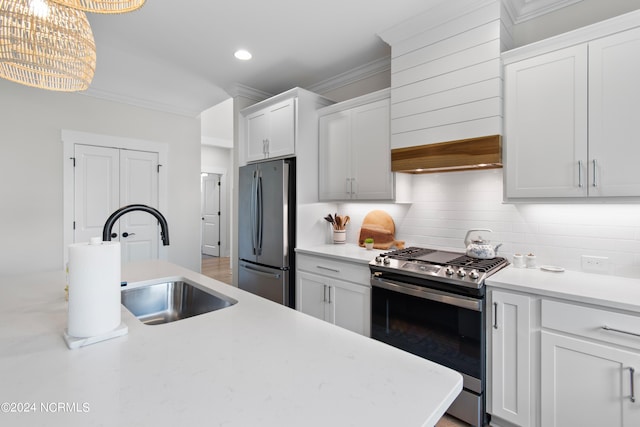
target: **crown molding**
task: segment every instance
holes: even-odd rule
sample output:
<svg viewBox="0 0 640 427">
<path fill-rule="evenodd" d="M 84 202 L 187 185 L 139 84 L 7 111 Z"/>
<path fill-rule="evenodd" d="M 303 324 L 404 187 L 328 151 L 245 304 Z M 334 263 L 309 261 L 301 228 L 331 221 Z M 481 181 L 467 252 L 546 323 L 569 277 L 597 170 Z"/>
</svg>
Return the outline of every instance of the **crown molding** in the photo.
<svg viewBox="0 0 640 427">
<path fill-rule="evenodd" d="M 96 98 L 108 101 L 116 102 L 142 108 L 180 115 L 190 117 L 192 118 L 200 115 L 202 111 L 197 111 L 178 107 L 174 105 L 157 102 L 114 93 L 109 91 L 106 91 L 91 87 L 90 87 L 85 91 L 77 93 L 79 94 Z"/>
<path fill-rule="evenodd" d="M 256 89 L 250 87 L 242 84 L 237 83 L 225 89 L 225 90 L 232 98 L 241 97 L 249 99 L 258 102 L 269 98 L 273 96 L 273 94 Z"/>
<path fill-rule="evenodd" d="M 521 23 L 538 17 L 576 3 L 577 3 L 583 0 L 504 0 L 505 9 L 515 24 Z"/>
<path fill-rule="evenodd" d="M 325 80 L 321 81 L 306 88 L 308 90 L 320 94 L 329 92 L 367 78 L 391 70 L 391 57 L 384 57 L 352 69 Z"/>
</svg>

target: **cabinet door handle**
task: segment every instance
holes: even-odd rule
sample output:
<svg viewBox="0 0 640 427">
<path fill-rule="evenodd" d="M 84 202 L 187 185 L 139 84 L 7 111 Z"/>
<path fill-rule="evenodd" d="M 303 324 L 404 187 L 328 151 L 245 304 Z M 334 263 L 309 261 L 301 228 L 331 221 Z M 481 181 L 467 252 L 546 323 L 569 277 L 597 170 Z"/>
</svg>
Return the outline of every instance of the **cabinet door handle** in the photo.
<svg viewBox="0 0 640 427">
<path fill-rule="evenodd" d="M 322 265 L 317 265 L 316 268 L 333 272 L 338 273 L 340 273 L 340 270 L 327 267 L 321 266 Z"/>
<path fill-rule="evenodd" d="M 597 173 L 596 171 L 597 167 L 597 163 L 595 159 L 592 160 L 593 166 L 593 184 L 592 182 L 593 187 L 596 187 L 597 185 Z"/>
<path fill-rule="evenodd" d="M 583 184 L 582 183 L 582 162 L 580 159 L 578 162 L 578 187 L 581 188 L 582 188 Z"/>
<path fill-rule="evenodd" d="M 498 329 L 498 323 L 497 325 L 498 317 L 498 303 L 496 302 L 493 303 L 494 309 L 494 318 L 493 327 L 494 329 Z"/>
<path fill-rule="evenodd" d="M 620 333 L 629 335 L 637 337 L 640 337 L 640 334 L 633 332 L 626 331 L 609 327 L 606 325 L 605 325 L 600 328 L 602 329 L 608 331 Z"/>
<path fill-rule="evenodd" d="M 323 285 L 323 303 L 326 303 L 327 302 L 326 293 L 327 289 L 327 285 Z"/>
<path fill-rule="evenodd" d="M 634 380 L 635 370 L 633 367 L 629 367 L 630 375 L 630 393 L 631 393 L 630 397 L 630 401 L 635 404 L 636 398 L 635 400 Z"/>
<path fill-rule="evenodd" d="M 328 303 L 330 304 L 332 303 L 331 298 L 331 286 L 327 286 L 328 292 Z"/>
</svg>

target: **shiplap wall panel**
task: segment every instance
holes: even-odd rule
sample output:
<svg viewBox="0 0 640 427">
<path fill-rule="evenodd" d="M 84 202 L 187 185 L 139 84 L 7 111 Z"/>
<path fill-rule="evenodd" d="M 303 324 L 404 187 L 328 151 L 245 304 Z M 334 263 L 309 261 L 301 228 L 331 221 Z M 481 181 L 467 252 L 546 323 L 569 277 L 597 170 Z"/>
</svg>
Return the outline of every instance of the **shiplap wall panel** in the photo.
<svg viewBox="0 0 640 427">
<path fill-rule="evenodd" d="M 391 82 L 392 88 L 397 88 L 418 81 L 424 80 L 454 71 L 476 65 L 485 62 L 500 58 L 500 40 L 497 39 L 454 53 L 444 57 L 439 57 L 431 61 L 406 69 L 402 71 L 396 72 L 392 64 L 392 71 Z"/>
<path fill-rule="evenodd" d="M 428 99 L 430 95 L 457 89 L 472 85 L 476 83 L 502 77 L 496 75 L 495 71 L 496 67 L 500 67 L 500 59 L 495 59 L 490 61 L 447 73 L 425 80 L 421 80 L 411 84 L 392 89 L 393 96 L 392 101 L 392 118 L 395 111 L 395 106 L 403 102 L 423 97 Z"/>
<path fill-rule="evenodd" d="M 501 130 L 502 122 L 502 118 L 495 116 L 493 117 L 477 119 L 472 121 L 461 122 L 445 125 L 416 130 L 410 132 L 398 133 L 393 135 L 395 144 L 394 148 L 400 148 L 426 144 L 426 141 L 440 142 L 444 141 L 466 139 L 470 137 L 469 135 L 489 135 L 496 134 L 497 129 Z M 422 141 L 422 144 L 416 144 L 416 141 Z"/>
<path fill-rule="evenodd" d="M 470 8 L 466 10 L 458 12 L 454 10 L 450 11 L 448 19 L 445 13 L 440 19 L 435 15 L 430 15 L 433 19 L 433 24 L 428 23 L 418 32 L 412 36 L 404 39 L 400 42 L 392 45 L 392 59 L 400 57 L 408 53 L 449 38 L 455 37 L 471 30 L 474 28 L 500 19 L 500 1 L 496 0 L 477 8 Z M 452 0 L 451 3 L 462 3 L 458 0 Z"/>
<path fill-rule="evenodd" d="M 441 108 L 445 108 L 453 106 L 496 97 L 496 93 L 502 93 L 502 80 L 498 78 L 472 83 L 466 86 L 454 87 L 450 90 L 445 90 L 438 92 L 431 93 L 430 96 L 422 96 L 397 103 L 391 116 L 392 119 L 411 116 L 416 111 L 432 111 Z"/>
<path fill-rule="evenodd" d="M 499 0 L 485 2 L 477 8 L 470 8 L 467 13 L 436 21 L 425 15 L 425 25 L 417 33 L 396 39 L 392 44 L 391 104 L 391 117 L 392 149 L 502 133 L 502 69 L 500 55 L 504 45 L 500 36 L 506 30 L 501 18 L 502 5 Z"/>
<path fill-rule="evenodd" d="M 392 121 L 392 134 L 409 132 L 443 126 L 451 124 L 462 123 L 501 115 L 502 109 L 502 102 L 498 97 L 491 98 L 457 105 L 447 108 L 442 108 L 434 110 L 399 118 Z"/>
<path fill-rule="evenodd" d="M 449 56 L 453 52 L 460 52 L 475 46 L 494 41 L 500 40 L 500 31 L 493 21 L 488 23 L 440 41 L 430 43 L 420 48 L 408 52 L 393 59 L 393 73 L 399 73 L 404 70 L 423 64 L 431 62 L 435 59 Z"/>
</svg>

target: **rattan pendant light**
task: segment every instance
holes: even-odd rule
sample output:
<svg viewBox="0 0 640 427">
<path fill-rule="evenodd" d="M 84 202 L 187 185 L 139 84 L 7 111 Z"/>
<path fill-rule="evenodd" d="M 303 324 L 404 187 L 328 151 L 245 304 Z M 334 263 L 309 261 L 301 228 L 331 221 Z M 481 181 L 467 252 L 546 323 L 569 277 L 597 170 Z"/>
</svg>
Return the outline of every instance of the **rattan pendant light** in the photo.
<svg viewBox="0 0 640 427">
<path fill-rule="evenodd" d="M 49 0 L 59 4 L 88 12 L 109 14 L 122 13 L 133 11 L 141 7 L 145 2 L 145 0 Z"/>
<path fill-rule="evenodd" d="M 88 21 L 84 12 L 42 0 L 0 0 L 0 77 L 29 86 L 45 89 L 69 92 L 87 89 L 93 78 L 96 62 L 96 54 L 94 38 Z"/>
</svg>

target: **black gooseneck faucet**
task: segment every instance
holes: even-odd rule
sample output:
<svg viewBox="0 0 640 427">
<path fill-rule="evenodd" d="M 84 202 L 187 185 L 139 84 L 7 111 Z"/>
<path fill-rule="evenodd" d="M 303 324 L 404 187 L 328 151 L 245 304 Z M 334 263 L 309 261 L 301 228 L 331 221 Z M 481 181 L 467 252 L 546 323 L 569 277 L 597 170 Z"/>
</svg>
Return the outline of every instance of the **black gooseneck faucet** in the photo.
<svg viewBox="0 0 640 427">
<path fill-rule="evenodd" d="M 111 214 L 108 219 L 107 219 L 103 228 L 103 232 L 102 241 L 111 241 L 111 234 L 113 226 L 118 219 L 125 214 L 134 211 L 141 211 L 149 213 L 155 217 L 159 221 L 161 229 L 161 238 L 164 246 L 169 246 L 169 233 L 167 221 L 163 215 L 155 208 L 141 204 L 132 204 L 120 208 Z"/>
</svg>

